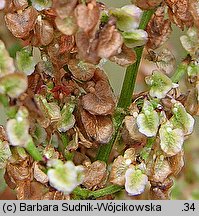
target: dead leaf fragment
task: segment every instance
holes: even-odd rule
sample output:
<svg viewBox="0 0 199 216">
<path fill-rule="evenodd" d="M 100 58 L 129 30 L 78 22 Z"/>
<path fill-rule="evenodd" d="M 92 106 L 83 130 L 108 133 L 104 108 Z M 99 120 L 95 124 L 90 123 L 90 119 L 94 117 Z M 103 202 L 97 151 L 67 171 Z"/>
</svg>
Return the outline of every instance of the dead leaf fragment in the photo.
<svg viewBox="0 0 199 216">
<path fill-rule="evenodd" d="M 168 13 L 171 20 L 174 23 L 180 28 L 183 30 L 184 30 L 184 26 L 189 27 L 193 25 L 193 18 L 191 13 L 189 9 L 189 0 L 166 0 L 165 2 L 167 3 L 169 10 L 168 8 Z"/>
<path fill-rule="evenodd" d="M 98 81 L 95 86 L 95 91 L 91 93 L 89 93 L 82 97 L 82 102 L 83 108 L 90 112 L 91 114 L 98 115 L 105 115 L 112 114 L 114 110 L 115 106 L 115 98 L 114 98 L 112 90 L 109 84 L 110 83 L 108 83 L 104 81 Z"/>
<path fill-rule="evenodd" d="M 171 27 L 171 21 L 167 19 L 164 19 L 164 12 L 165 8 L 163 7 L 159 7 L 148 24 L 146 30 L 148 34 L 148 38 L 147 47 L 151 49 L 156 49 L 162 45 L 168 38 L 172 30 Z"/>
<path fill-rule="evenodd" d="M 97 24 L 99 21 L 100 15 L 100 11 L 99 7 L 96 3 L 95 1 L 90 2 L 92 3 L 88 3 L 88 5 L 80 4 L 75 8 L 75 14 L 77 22 L 77 24 L 81 30 L 85 31 L 83 32 L 88 32 L 94 28 Z"/>
<path fill-rule="evenodd" d="M 21 12 L 11 13 L 6 14 L 5 17 L 5 21 L 9 30 L 10 30 L 15 37 L 20 38 L 24 38 L 29 35 L 29 33 L 34 27 L 36 22 L 37 16 L 38 15 L 36 10 L 32 7 L 31 6 Z"/>
<path fill-rule="evenodd" d="M 123 43 L 123 39 L 121 35 L 118 31 L 114 25 L 107 24 L 102 30 L 99 35 L 99 41 L 97 49 L 97 53 L 100 58 L 103 58 L 107 59 L 114 55 L 116 55 L 120 53 L 121 52 L 121 48 Z"/>
<path fill-rule="evenodd" d="M 107 174 L 106 167 L 106 163 L 101 161 L 96 161 L 90 165 L 86 170 L 85 172 L 85 176 L 83 184 L 86 188 L 91 189 L 94 187 L 97 187 L 102 182 L 104 178 Z"/>
<path fill-rule="evenodd" d="M 149 10 L 154 8 L 158 6 L 159 6 L 162 1 L 163 0 L 132 0 L 132 3 L 136 5 L 142 9 L 145 10 Z"/>
<path fill-rule="evenodd" d="M 100 143 L 108 143 L 110 140 L 112 136 L 113 132 L 113 124 L 111 118 L 108 116 L 97 116 L 93 115 L 86 111 L 86 110 L 83 109 L 79 112 L 81 112 L 81 120 L 88 136 L 92 140 L 94 140 Z"/>
</svg>

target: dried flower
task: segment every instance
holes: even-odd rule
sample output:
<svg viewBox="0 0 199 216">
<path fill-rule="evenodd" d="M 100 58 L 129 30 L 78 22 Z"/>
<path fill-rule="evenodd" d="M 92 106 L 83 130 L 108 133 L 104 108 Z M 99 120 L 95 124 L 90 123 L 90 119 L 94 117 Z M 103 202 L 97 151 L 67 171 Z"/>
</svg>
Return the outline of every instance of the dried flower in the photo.
<svg viewBox="0 0 199 216">
<path fill-rule="evenodd" d="M 48 177 L 40 168 L 38 163 L 36 161 L 33 166 L 34 166 L 34 177 L 37 181 L 43 183 L 41 184 L 46 184 L 48 181 Z"/>
<path fill-rule="evenodd" d="M 140 146 L 144 146 L 146 143 L 146 136 L 142 133 L 139 132 L 136 120 L 136 117 L 132 116 L 125 116 L 124 122 L 125 126 L 122 133 L 122 137 L 127 146 L 128 145 L 135 147 Z"/>
<path fill-rule="evenodd" d="M 142 110 L 142 114 L 141 112 L 137 117 L 137 124 L 140 132 L 147 136 L 147 137 L 151 137 L 156 135 L 158 129 L 159 123 L 159 116 L 157 112 L 154 109 L 152 105 L 149 101 L 145 100 L 144 103 Z"/>
<path fill-rule="evenodd" d="M 132 0 L 132 3 L 135 4 L 140 8 L 144 10 L 147 10 L 152 9 L 158 6 L 159 6 L 162 1 L 163 0 Z"/>
<path fill-rule="evenodd" d="M 107 174 L 106 167 L 106 163 L 101 161 L 94 161 L 87 169 L 86 167 L 85 173 L 85 177 L 83 183 L 83 184 L 86 188 L 91 189 L 100 185 L 106 176 Z"/>
<path fill-rule="evenodd" d="M 147 60 L 151 61 L 156 63 L 156 65 L 160 71 L 164 73 L 169 74 L 173 72 L 175 68 L 176 60 L 174 56 L 170 50 L 166 48 L 164 48 L 159 52 L 157 53 L 152 50 L 148 50 L 148 55 L 146 57 Z"/>
<path fill-rule="evenodd" d="M 121 52 L 121 48 L 123 43 L 123 40 L 121 35 L 113 25 L 109 25 L 107 24 L 102 30 L 99 35 L 99 42 L 97 48 L 97 53 L 100 58 L 103 58 L 108 59 L 108 58 Z"/>
<path fill-rule="evenodd" d="M 101 116 L 93 115 L 86 111 L 82 109 L 81 112 L 81 120 L 88 136 L 93 140 L 93 139 L 100 143 L 108 143 L 110 140 L 112 136 L 113 132 L 113 126 L 111 118 L 108 116 Z"/>
<path fill-rule="evenodd" d="M 136 169 L 136 167 L 134 166 L 132 166 L 126 171 L 125 176 L 125 189 L 130 196 L 138 195 L 144 192 L 145 187 L 148 181 L 148 179 L 147 175 L 143 174 L 143 173 L 140 169 Z"/>
<path fill-rule="evenodd" d="M 118 156 L 114 161 L 111 169 L 110 176 L 110 181 L 111 183 L 123 186 L 125 183 L 125 175 L 127 168 L 128 170 L 129 165 L 126 161 L 123 156 Z"/>
<path fill-rule="evenodd" d="M 88 63 L 75 59 L 71 59 L 68 64 L 68 67 L 71 72 L 73 76 L 79 80 L 83 81 L 87 81 L 91 79 L 94 75 L 96 68 L 96 66 L 92 64 Z"/>
<path fill-rule="evenodd" d="M 164 156 L 165 155 L 161 155 L 156 158 L 155 163 L 153 169 L 153 174 L 150 178 L 153 180 L 151 181 L 158 182 L 164 182 L 165 180 L 172 172 L 171 168 L 168 162 Z"/>
<path fill-rule="evenodd" d="M 84 170 L 82 166 L 75 166 L 72 161 L 67 161 L 64 165 L 61 160 L 53 161 L 52 160 L 48 162 L 48 166 L 52 167 L 54 168 L 50 168 L 47 173 L 49 180 L 50 185 L 60 191 L 67 195 L 68 194 L 70 194 L 77 186 L 83 182 L 84 176 L 83 172 Z"/>
<path fill-rule="evenodd" d="M 193 25 L 193 18 L 190 12 L 189 7 L 189 0 L 166 0 L 166 2 L 168 6 L 168 12 L 169 16 L 173 23 L 174 23 L 178 26 L 183 30 L 184 28 L 184 26 L 189 27 Z"/>
<path fill-rule="evenodd" d="M 131 148 L 130 148 L 125 151 L 124 156 L 119 156 L 115 159 L 111 168 L 110 177 L 109 176 L 110 180 L 111 183 L 123 186 L 125 183 L 125 174 L 131 163 L 133 163 L 135 159 L 135 149 Z"/>
<path fill-rule="evenodd" d="M 15 37 L 22 38 L 24 38 L 28 36 L 30 31 L 33 30 L 34 27 L 36 22 L 37 16 L 37 12 L 33 7 L 29 7 L 20 13 L 9 13 L 5 15 L 5 20 L 8 28 L 12 33 Z"/>
<path fill-rule="evenodd" d="M 75 40 L 76 38 L 76 43 L 78 50 L 78 54 L 79 58 L 87 62 L 94 64 L 98 64 L 100 60 L 100 58 L 97 54 L 96 52 L 98 44 L 98 39 L 94 38 L 94 40 L 93 38 L 91 43 L 91 41 L 87 34 L 83 31 L 79 31 L 76 33 Z"/>
<path fill-rule="evenodd" d="M 6 3 L 4 10 L 7 12 L 13 12 L 21 10 L 23 10 L 28 7 L 28 1 L 26 0 L 7 0 L 5 1 Z"/>
<path fill-rule="evenodd" d="M 54 30 L 52 25 L 48 20 L 42 19 L 40 15 L 39 15 L 37 19 L 36 26 L 35 24 L 34 30 L 34 34 L 32 38 L 31 43 L 34 46 L 45 46 L 49 45 L 52 41 L 54 36 Z"/>
<path fill-rule="evenodd" d="M 57 14 L 61 19 L 63 19 L 71 15 L 73 12 L 77 4 L 78 0 L 54 0 L 53 3 L 53 7 Z"/>
<path fill-rule="evenodd" d="M 60 107 L 54 102 L 52 102 L 48 103 L 45 97 L 44 97 L 40 95 L 36 98 L 39 106 L 46 117 L 47 118 L 49 118 L 51 122 L 53 122 L 58 121 L 61 117 Z"/>
<path fill-rule="evenodd" d="M 116 63 L 121 66 L 126 67 L 136 62 L 136 55 L 135 51 L 131 49 L 124 45 L 122 47 L 122 51 L 120 53 L 109 58 L 110 61 L 111 59 L 111 61 Z"/>
<path fill-rule="evenodd" d="M 181 151 L 175 155 L 171 157 L 168 157 L 168 161 L 172 170 L 172 174 L 173 176 L 177 176 L 180 172 L 184 166 L 184 153 L 185 152 Z"/>
<path fill-rule="evenodd" d="M 91 1 L 93 2 L 88 3 L 88 5 L 80 4 L 75 8 L 75 14 L 77 22 L 77 24 L 81 30 L 85 31 L 83 32 L 88 32 L 92 30 L 97 24 L 99 21 L 100 17 L 100 13 L 99 6 L 97 5 L 95 1 Z"/>
<path fill-rule="evenodd" d="M 95 86 L 95 90 L 96 91 L 89 93 L 82 97 L 82 102 L 83 108 L 90 112 L 91 114 L 98 115 L 105 115 L 112 114 L 113 111 L 115 107 L 115 101 L 112 90 L 111 89 L 108 83 L 104 81 L 98 81 Z"/>
<path fill-rule="evenodd" d="M 76 23 L 75 17 L 73 16 L 69 16 L 67 17 L 63 19 L 62 19 L 58 17 L 55 20 L 56 25 L 59 31 L 66 35 L 71 35 L 75 34 L 78 28 L 76 27 L 78 27 Z"/>
<path fill-rule="evenodd" d="M 152 18 L 149 22 L 147 27 L 146 30 L 148 34 L 148 38 L 147 47 L 151 49 L 156 49 L 162 45 L 168 38 L 172 30 L 171 28 L 171 24 L 170 20 L 166 19 L 165 21 L 164 16 L 164 7 L 159 7 L 156 11 Z"/>
<path fill-rule="evenodd" d="M 196 27 L 199 27 L 199 11 L 198 13 L 199 9 L 199 2 L 196 0 L 189 0 L 189 9 L 192 16 L 194 20 L 194 23 Z"/>
</svg>

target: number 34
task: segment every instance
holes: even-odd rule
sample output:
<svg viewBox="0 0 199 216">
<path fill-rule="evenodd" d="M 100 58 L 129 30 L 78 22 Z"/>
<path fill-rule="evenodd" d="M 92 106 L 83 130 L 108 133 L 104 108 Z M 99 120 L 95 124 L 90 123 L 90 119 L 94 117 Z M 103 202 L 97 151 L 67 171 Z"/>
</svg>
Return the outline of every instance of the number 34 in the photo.
<svg viewBox="0 0 199 216">
<path fill-rule="evenodd" d="M 194 203 L 184 203 L 184 207 L 183 211 L 190 211 L 190 210 L 194 211 L 195 209 L 195 207 Z"/>
</svg>

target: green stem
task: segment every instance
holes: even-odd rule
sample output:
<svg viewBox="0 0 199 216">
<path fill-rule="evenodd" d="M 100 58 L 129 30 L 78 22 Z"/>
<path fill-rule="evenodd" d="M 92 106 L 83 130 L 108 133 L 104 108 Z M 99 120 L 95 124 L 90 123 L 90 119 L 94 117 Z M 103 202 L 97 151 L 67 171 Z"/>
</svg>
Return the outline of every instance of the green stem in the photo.
<svg viewBox="0 0 199 216">
<path fill-rule="evenodd" d="M 183 58 L 183 60 L 178 66 L 176 70 L 173 74 L 171 78 L 172 82 L 174 83 L 178 83 L 180 81 L 187 71 L 187 68 L 191 61 L 191 56 L 189 55 L 188 54 L 184 60 Z"/>
<path fill-rule="evenodd" d="M 120 97 L 118 103 L 117 107 L 117 111 L 121 109 L 121 108 L 126 110 L 129 106 L 131 104 L 133 92 L 134 91 L 136 79 L 141 59 L 144 46 L 135 48 L 135 49 L 137 56 L 137 62 L 127 68 Z M 97 157 L 96 159 L 99 160 L 103 161 L 107 163 L 110 154 L 112 149 L 112 147 L 116 139 L 118 131 L 119 131 L 121 125 L 124 118 L 124 116 L 121 111 L 121 113 L 116 113 L 114 120 L 115 131 L 110 142 L 105 145 L 101 145 L 98 152 Z M 154 10 L 144 11 L 140 24 L 139 29 L 145 29 L 150 19 L 154 12 Z"/>
<path fill-rule="evenodd" d="M 94 191 L 91 191 L 87 189 L 84 189 L 80 187 L 75 188 L 73 192 L 73 194 L 77 197 L 81 198 L 82 199 L 94 199 L 108 195 L 116 193 L 122 190 L 123 188 L 123 187 L 116 185 L 112 185 L 105 187 L 105 188 Z"/>
<path fill-rule="evenodd" d="M 187 70 L 188 65 L 186 63 L 182 62 L 183 63 L 179 64 L 176 70 L 172 76 L 171 79 L 173 83 L 178 83 L 182 78 L 185 74 Z"/>
<path fill-rule="evenodd" d="M 89 197 L 96 199 L 97 198 L 102 197 L 107 195 L 116 193 L 122 190 L 123 188 L 123 187 L 116 185 L 112 185 L 108 186 L 105 188 L 95 191 L 93 191 L 89 193 Z"/>
<path fill-rule="evenodd" d="M 140 63 L 143 50 L 144 47 L 137 47 L 139 48 L 135 48 L 136 53 L 137 57 L 137 61 L 132 65 L 131 65 L 127 68 L 124 80 L 123 85 L 121 92 L 121 94 L 118 103 L 118 107 L 126 109 L 127 108 L 128 108 L 131 103 L 132 99 L 132 95 L 135 87 L 136 78 L 137 76 L 138 70 Z"/>
<path fill-rule="evenodd" d="M 26 151 L 30 154 L 35 161 L 42 161 L 43 159 L 43 158 L 39 151 L 33 142 L 32 139 L 31 139 L 25 147 Z"/>
<path fill-rule="evenodd" d="M 107 144 L 101 145 L 98 151 L 98 153 L 96 159 L 97 160 L 103 161 L 107 163 L 109 158 L 110 153 L 112 149 L 112 147 L 116 139 L 117 135 L 117 134 L 122 123 L 123 117 L 124 116 L 120 113 L 116 113 L 113 118 L 114 126 L 115 131 L 111 139 Z"/>
</svg>

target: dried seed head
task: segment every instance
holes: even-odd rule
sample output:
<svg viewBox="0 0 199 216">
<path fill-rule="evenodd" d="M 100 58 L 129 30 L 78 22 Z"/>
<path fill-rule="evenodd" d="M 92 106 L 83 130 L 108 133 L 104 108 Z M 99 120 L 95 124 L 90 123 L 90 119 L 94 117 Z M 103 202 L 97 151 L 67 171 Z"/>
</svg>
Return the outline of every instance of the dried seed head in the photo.
<svg viewBox="0 0 199 216">
<path fill-rule="evenodd" d="M 193 25 L 193 18 L 189 9 L 189 0 L 166 0 L 166 2 L 168 6 L 168 13 L 171 20 L 174 23 L 183 30 L 184 28 L 184 26 L 189 27 Z"/>
<path fill-rule="evenodd" d="M 8 161 L 12 154 L 9 147 L 9 143 L 6 141 L 0 140 L 0 169 L 1 169 L 5 168 Z"/>
<path fill-rule="evenodd" d="M 74 16 L 69 16 L 67 17 L 63 19 L 62 19 L 58 17 L 55 20 L 56 25 L 59 31 L 66 35 L 74 35 L 76 33 L 77 29 L 78 25 L 77 27 L 76 21 Z"/>
<path fill-rule="evenodd" d="M 123 45 L 122 48 L 122 49 L 121 53 L 120 53 L 109 58 L 112 62 L 114 62 L 119 65 L 125 67 L 126 67 L 136 62 L 136 54 L 134 50 L 127 47 L 128 46 Z"/>
<path fill-rule="evenodd" d="M 180 172 L 184 166 L 184 153 L 185 152 L 181 151 L 179 153 L 171 157 L 168 157 L 168 161 L 172 170 L 172 174 L 173 176 L 177 176 Z"/>
<path fill-rule="evenodd" d="M 157 187 L 151 187 L 149 193 L 149 198 L 152 200 L 168 200 L 169 198 L 169 193 L 168 191 L 164 191 L 161 189 Z"/>
<path fill-rule="evenodd" d="M 124 141 L 126 145 L 134 147 L 140 147 L 145 145 L 146 143 L 146 139 L 147 139 L 145 135 L 139 132 L 138 127 L 136 121 L 136 117 L 130 116 L 126 116 L 124 120 L 125 127 L 123 128 L 122 135 L 123 141 Z"/>
<path fill-rule="evenodd" d="M 58 35 L 54 37 L 54 39 L 47 47 L 48 54 L 52 62 L 55 64 L 60 68 L 61 68 L 68 63 L 70 54 L 70 52 L 74 46 L 74 40 L 73 36 L 62 35 Z"/>
<path fill-rule="evenodd" d="M 104 176 L 105 178 L 107 174 L 106 167 L 106 163 L 101 161 L 95 161 L 95 162 L 91 164 L 88 168 L 86 168 L 84 181 L 83 184 L 86 188 L 91 189 L 95 187 L 97 187 L 101 184 L 104 179 Z"/>
<path fill-rule="evenodd" d="M 126 158 L 125 160 L 123 156 L 118 156 L 114 161 L 112 166 L 109 179 L 111 183 L 116 184 L 122 186 L 124 186 L 125 182 L 125 175 L 127 168 L 128 170 L 129 164 L 126 163 Z"/>
<path fill-rule="evenodd" d="M 11 13 L 16 11 L 23 10 L 28 7 L 28 1 L 26 0 L 6 0 L 5 3 L 4 8 L 5 6 L 4 10 L 5 8 L 5 12 L 11 12 Z M 4 2 L 4 0 L 2 0 L 0 1 L 1 3 L 1 1 Z"/>
<path fill-rule="evenodd" d="M 56 12 L 58 16 L 62 19 L 63 19 L 71 15 L 73 12 L 77 4 L 78 0 L 54 0 L 53 3 L 53 8 Z"/>
<path fill-rule="evenodd" d="M 82 97 L 82 102 L 83 108 L 90 112 L 91 114 L 98 115 L 105 115 L 112 114 L 115 107 L 115 101 L 112 90 L 111 90 L 110 86 L 107 82 L 103 81 L 98 81 L 95 86 L 95 92 L 86 94 L 86 95 Z"/>
<path fill-rule="evenodd" d="M 34 27 L 36 22 L 37 16 L 37 12 L 33 7 L 29 7 L 23 11 L 21 12 L 23 13 L 9 13 L 5 15 L 5 21 L 9 30 L 10 30 L 15 37 L 20 38 L 24 38 L 28 36 L 30 32 Z"/>
<path fill-rule="evenodd" d="M 164 16 L 164 7 L 159 7 L 148 24 L 146 30 L 148 34 L 148 38 L 147 47 L 152 49 L 156 49 L 162 45 L 168 38 L 172 30 L 171 27 L 171 23 L 167 18 L 165 21 Z"/>
<path fill-rule="evenodd" d="M 153 169 L 152 176 L 150 176 L 150 180 L 154 181 L 155 182 L 164 182 L 165 180 L 172 172 L 171 168 L 166 158 L 162 155 L 161 155 L 157 157 L 155 161 Z"/>
<path fill-rule="evenodd" d="M 149 10 L 154 8 L 160 5 L 160 3 L 164 0 L 132 0 L 132 3 L 135 4 L 140 8 L 144 10 Z"/>
<path fill-rule="evenodd" d="M 190 12 L 193 17 L 195 26 L 198 28 L 199 28 L 199 2 L 196 0 L 189 0 L 189 6 Z"/>
<path fill-rule="evenodd" d="M 78 54 L 79 58 L 87 62 L 94 64 L 98 64 L 100 60 L 100 58 L 97 54 L 96 52 L 98 44 L 98 39 L 94 38 L 93 40 L 92 38 L 92 42 L 86 33 L 82 31 L 78 31 L 75 36 L 76 43 L 78 50 Z"/>
<path fill-rule="evenodd" d="M 34 169 L 34 172 L 33 170 L 34 174 L 34 177 L 37 181 L 43 183 L 41 184 L 46 184 L 48 181 L 48 176 L 43 172 L 39 166 L 40 165 L 36 162 L 35 161 L 33 165 Z"/>
<path fill-rule="evenodd" d="M 99 6 L 95 1 L 91 1 L 93 2 L 86 4 L 88 5 L 80 4 L 75 8 L 75 14 L 77 22 L 77 24 L 82 31 L 87 32 L 91 31 L 98 23 L 100 18 L 100 11 Z"/>
<path fill-rule="evenodd" d="M 111 118 L 107 116 L 97 116 L 93 115 L 86 111 L 82 109 L 80 112 L 81 112 L 81 120 L 87 134 L 90 138 L 92 140 L 94 140 L 100 143 L 108 143 L 110 140 L 112 136 L 113 132 L 113 126 Z"/>
<path fill-rule="evenodd" d="M 116 55 L 121 52 L 121 48 L 123 43 L 123 39 L 121 35 L 113 25 L 106 25 L 102 30 L 99 35 L 99 42 L 97 48 L 97 53 L 100 58 L 104 58 L 108 59 L 110 57 L 114 55 Z"/>
<path fill-rule="evenodd" d="M 94 75 L 96 68 L 96 66 L 92 64 L 88 63 L 86 63 L 82 61 L 75 59 L 71 59 L 68 64 L 68 67 L 71 72 L 73 76 L 79 80 L 83 81 L 87 81 L 91 79 Z"/>
<path fill-rule="evenodd" d="M 48 20 L 43 20 L 45 19 L 38 20 L 38 18 L 34 29 L 34 34 L 31 43 L 34 46 L 46 46 L 52 42 L 54 35 L 54 31 L 53 27 Z"/>
</svg>

